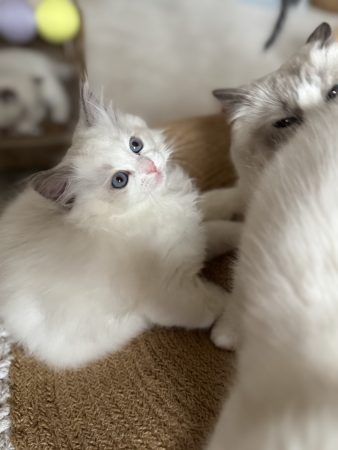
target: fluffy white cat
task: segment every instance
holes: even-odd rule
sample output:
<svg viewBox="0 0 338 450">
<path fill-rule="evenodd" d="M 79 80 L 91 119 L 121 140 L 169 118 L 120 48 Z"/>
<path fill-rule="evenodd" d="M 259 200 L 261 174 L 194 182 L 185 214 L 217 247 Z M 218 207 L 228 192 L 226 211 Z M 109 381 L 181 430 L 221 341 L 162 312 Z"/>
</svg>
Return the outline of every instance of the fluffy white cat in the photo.
<svg viewBox="0 0 338 450">
<path fill-rule="evenodd" d="M 323 111 L 308 112 L 306 121 L 266 168 L 249 207 L 240 247 L 240 257 L 235 272 L 235 285 L 233 294 L 239 312 L 242 344 L 239 350 L 238 377 L 229 399 L 225 404 L 213 434 L 206 448 L 212 450 L 336 450 L 338 446 L 338 190 L 338 88 L 337 94 L 330 96 Z"/>
<path fill-rule="evenodd" d="M 62 78 L 70 78 L 71 70 L 67 65 L 62 64 L 40 52 L 33 50 L 18 48 L 6 48 L 0 50 L 0 128 L 18 134 L 38 134 L 40 124 L 49 114 L 52 121 L 58 123 L 64 123 L 69 119 L 70 107 L 66 91 L 61 81 Z"/>
<path fill-rule="evenodd" d="M 308 112 L 324 103 L 331 91 L 335 89 L 338 81 L 338 43 L 333 37 L 331 27 L 323 22 L 309 37 L 306 44 L 300 49 L 284 64 L 277 70 L 250 84 L 235 89 L 218 89 L 213 93 L 221 102 L 223 108 L 232 124 L 231 135 L 231 157 L 239 178 L 237 184 L 232 188 L 209 191 L 203 197 L 203 209 L 206 220 L 214 220 L 214 239 L 210 244 L 215 251 L 225 241 L 234 245 L 238 244 L 241 231 L 240 223 L 234 230 L 227 221 L 236 215 L 244 215 L 262 170 L 285 142 L 292 137 L 306 120 Z M 227 229 L 231 230 L 227 237 Z"/>
<path fill-rule="evenodd" d="M 110 107 L 106 108 L 85 87 L 83 95 L 83 111 L 71 147 L 62 162 L 56 168 L 34 175 L 28 187 L 8 206 L 0 220 L 0 314 L 12 336 L 29 351 L 49 364 L 60 367 L 76 367 L 98 358 L 108 352 L 118 350 L 132 338 L 153 325 L 199 328 L 209 327 L 222 311 L 226 294 L 221 288 L 199 277 L 206 251 L 207 228 L 197 205 L 198 194 L 187 174 L 169 159 L 170 152 L 160 131 L 149 129 L 141 118 L 119 113 Z"/>
<path fill-rule="evenodd" d="M 210 221 L 208 227 L 213 230 L 209 244 L 211 253 L 215 255 L 222 252 L 226 243 L 236 246 L 239 242 L 243 224 L 237 222 L 237 228 L 230 219 L 236 215 L 244 216 L 263 170 L 280 150 L 301 128 L 308 119 L 309 114 L 335 97 L 338 91 L 338 43 L 333 37 L 331 27 L 324 22 L 309 36 L 307 43 L 276 71 L 246 86 L 234 89 L 221 89 L 214 92 L 221 101 L 224 109 L 230 116 L 232 124 L 231 156 L 239 178 L 237 184 L 232 188 L 209 191 L 203 195 L 202 206 L 205 218 Z M 238 345 L 238 326 L 235 319 L 236 315 L 227 309 L 212 331 L 211 338 L 216 345 L 223 348 L 232 349 Z M 233 302 L 229 302 L 229 308 L 232 308 Z"/>
</svg>

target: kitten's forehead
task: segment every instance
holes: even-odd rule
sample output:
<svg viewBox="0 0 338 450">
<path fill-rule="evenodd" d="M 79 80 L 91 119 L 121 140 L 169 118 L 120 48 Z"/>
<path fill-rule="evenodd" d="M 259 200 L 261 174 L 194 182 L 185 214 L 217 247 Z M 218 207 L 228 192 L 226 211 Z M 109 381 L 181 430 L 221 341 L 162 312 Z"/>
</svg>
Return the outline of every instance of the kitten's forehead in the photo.
<svg viewBox="0 0 338 450">
<path fill-rule="evenodd" d="M 128 116 L 123 118 L 123 123 L 117 124 L 109 121 L 97 124 L 86 129 L 73 144 L 66 155 L 66 159 L 77 168 L 77 173 L 85 178 L 89 178 L 99 171 L 100 173 L 104 172 L 108 174 L 113 170 L 134 170 L 137 163 L 138 156 L 130 149 L 130 138 L 135 137 L 140 138 L 144 145 L 142 153 L 144 155 L 156 153 L 163 153 L 165 150 L 161 133 L 148 128 L 145 123 L 132 116 Z"/>
<path fill-rule="evenodd" d="M 254 83 L 253 85 L 256 97 L 253 103 L 254 106 L 259 106 L 259 102 L 263 102 L 266 109 L 267 103 L 271 109 L 278 106 L 283 109 L 292 108 L 307 109 L 318 104 L 323 98 L 323 93 L 332 85 L 338 82 L 338 44 L 334 43 L 327 47 L 323 48 L 315 46 L 306 46 L 299 51 L 288 61 L 282 65 L 279 69 Z"/>
<path fill-rule="evenodd" d="M 80 122 L 74 135 L 73 144 L 68 153 L 74 155 L 86 154 L 89 156 L 93 156 L 107 152 L 114 152 L 114 150 L 122 149 L 128 145 L 129 140 L 132 136 L 143 137 L 149 141 L 153 134 L 142 119 L 133 115 L 123 113 L 111 107 L 104 109 L 97 109 L 95 119 L 89 126 Z"/>
<path fill-rule="evenodd" d="M 80 180 L 97 180 L 99 186 L 105 177 L 109 177 L 114 171 L 125 171 L 133 174 L 137 171 L 140 159 L 139 151 L 145 157 L 151 159 L 155 164 L 159 163 L 163 165 L 169 153 L 160 130 L 150 129 L 141 117 L 124 113 L 115 108 L 110 104 L 106 105 L 103 101 L 102 95 L 99 99 L 88 91 L 88 87 L 85 83 L 82 88 L 80 114 L 80 118 L 73 137 L 72 145 L 63 159 L 64 164 L 73 167 L 75 176 Z M 131 138 L 138 138 L 141 142 L 140 149 L 136 149 Z"/>
<path fill-rule="evenodd" d="M 84 133 L 77 147 L 79 153 L 85 153 L 90 157 L 97 158 L 98 155 L 105 156 L 103 155 L 112 156 L 122 152 L 129 152 L 129 142 L 132 137 L 138 137 L 149 145 L 153 145 L 154 141 L 153 134 L 148 128 L 137 123 L 125 123 L 121 126 L 116 126 L 110 123 L 97 125 L 90 128 Z"/>
<path fill-rule="evenodd" d="M 295 78 L 296 76 L 296 99 L 299 106 L 305 110 L 321 104 L 326 94 L 328 89 L 338 82 L 338 43 L 333 43 L 325 47 L 313 46 L 298 57 Z"/>
</svg>

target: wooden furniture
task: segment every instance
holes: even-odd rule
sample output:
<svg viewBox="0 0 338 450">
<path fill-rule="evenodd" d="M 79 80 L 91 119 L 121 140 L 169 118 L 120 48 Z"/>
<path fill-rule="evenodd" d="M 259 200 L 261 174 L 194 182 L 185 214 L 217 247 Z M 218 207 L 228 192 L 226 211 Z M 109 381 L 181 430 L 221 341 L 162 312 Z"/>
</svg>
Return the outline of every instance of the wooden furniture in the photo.
<svg viewBox="0 0 338 450">
<path fill-rule="evenodd" d="M 311 0 L 311 3 L 315 6 L 322 9 L 333 12 L 338 12 L 338 0 Z"/>
</svg>

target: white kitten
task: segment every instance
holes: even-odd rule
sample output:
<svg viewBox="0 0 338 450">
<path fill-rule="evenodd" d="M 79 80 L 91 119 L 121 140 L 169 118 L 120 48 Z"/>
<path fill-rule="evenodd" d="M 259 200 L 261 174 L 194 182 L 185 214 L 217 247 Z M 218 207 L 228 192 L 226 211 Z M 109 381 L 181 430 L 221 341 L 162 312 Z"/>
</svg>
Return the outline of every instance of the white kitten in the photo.
<svg viewBox="0 0 338 450">
<path fill-rule="evenodd" d="M 242 238 L 238 265 L 235 271 L 234 295 L 241 319 L 242 345 L 239 350 L 238 375 L 237 382 L 223 410 L 207 450 L 235 450 L 336 450 L 338 446 L 338 267 L 338 186 L 337 182 L 338 164 L 338 109 L 337 98 L 332 97 L 332 103 L 325 106 L 326 111 L 309 113 L 306 122 L 266 169 L 249 208 Z"/>
<path fill-rule="evenodd" d="M 32 178 L 31 184 L 6 210 L 0 221 L 0 314 L 12 335 L 31 352 L 48 363 L 57 366 L 78 366 L 120 348 L 132 338 L 154 324 L 192 328 L 209 327 L 221 312 L 226 294 L 222 289 L 198 277 L 202 267 L 206 248 L 206 230 L 197 207 L 198 194 L 188 176 L 169 160 L 169 151 L 160 132 L 149 129 L 141 119 L 105 108 L 85 88 L 82 117 L 74 136 L 73 144 L 62 162 L 54 169 L 40 173 Z"/>
<path fill-rule="evenodd" d="M 306 120 L 308 112 L 325 103 L 327 97 L 338 81 L 338 43 L 332 38 L 332 30 L 328 24 L 322 23 L 309 37 L 306 44 L 276 71 L 250 84 L 234 89 L 218 89 L 213 93 L 221 102 L 232 124 L 231 155 L 239 179 L 237 185 L 233 188 L 210 191 L 203 196 L 203 213 L 207 220 L 229 220 L 235 215 L 244 215 L 251 196 L 260 177 L 261 171 L 282 145 L 296 133 L 302 123 Z M 241 230 L 240 223 L 235 230 L 233 224 L 218 222 L 214 224 L 215 231 L 214 240 L 210 243 L 215 250 L 220 243 L 238 244 Z"/>
<path fill-rule="evenodd" d="M 70 77 L 70 69 L 65 65 L 55 61 L 40 52 L 32 50 L 15 48 L 0 49 L 0 129 L 5 129 L 18 134 L 36 134 L 39 130 L 39 126 L 49 113 L 52 121 L 58 123 L 64 123 L 68 120 L 70 112 L 69 101 L 64 87 L 60 79 Z"/>
</svg>

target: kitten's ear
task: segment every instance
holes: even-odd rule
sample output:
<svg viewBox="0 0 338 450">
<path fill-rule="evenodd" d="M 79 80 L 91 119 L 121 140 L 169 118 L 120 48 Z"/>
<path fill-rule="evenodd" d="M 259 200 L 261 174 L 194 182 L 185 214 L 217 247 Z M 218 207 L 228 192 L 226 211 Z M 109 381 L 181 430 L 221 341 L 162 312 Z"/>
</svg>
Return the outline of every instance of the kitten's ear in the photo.
<svg viewBox="0 0 338 450">
<path fill-rule="evenodd" d="M 324 22 L 316 28 L 309 37 L 306 42 L 307 44 L 310 43 L 316 43 L 320 45 L 320 47 L 324 47 L 329 41 L 332 36 L 332 30 L 329 24 L 325 22 Z"/>
<path fill-rule="evenodd" d="M 90 89 L 88 79 L 84 78 L 81 83 L 80 88 L 80 122 L 84 125 L 88 127 L 92 126 L 96 123 L 98 115 L 104 109 L 102 99 L 98 99 L 95 95 Z"/>
<path fill-rule="evenodd" d="M 66 208 L 70 208 L 74 202 L 75 197 L 72 189 L 73 169 L 69 166 L 61 166 L 56 168 L 40 172 L 32 176 L 29 181 L 34 190 L 47 199 L 57 203 Z"/>
<path fill-rule="evenodd" d="M 228 88 L 224 89 L 217 89 L 212 92 L 215 98 L 216 98 L 222 103 L 223 111 L 227 114 L 233 119 L 237 117 L 239 112 L 242 107 L 249 104 L 249 99 L 248 94 L 246 90 L 242 88 Z"/>
</svg>

